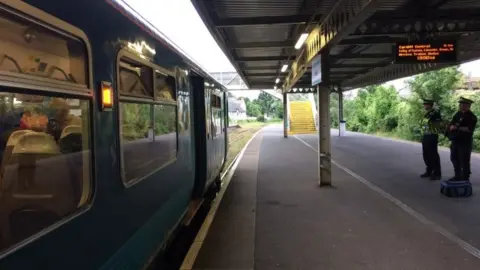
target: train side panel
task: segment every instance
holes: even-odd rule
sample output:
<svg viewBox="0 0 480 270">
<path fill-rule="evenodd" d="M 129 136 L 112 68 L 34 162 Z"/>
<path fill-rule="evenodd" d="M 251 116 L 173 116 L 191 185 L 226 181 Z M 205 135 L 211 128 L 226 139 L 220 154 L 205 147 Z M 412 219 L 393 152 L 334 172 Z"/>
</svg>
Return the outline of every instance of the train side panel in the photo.
<svg viewBox="0 0 480 270">
<path fill-rule="evenodd" d="M 117 55 L 126 42 L 137 43 L 143 41 L 156 49 L 154 64 L 170 70 L 177 68 L 188 70 L 188 65 L 177 55 L 155 40 L 142 29 L 120 13 L 109 4 L 102 1 L 55 1 L 27 0 L 26 2 L 83 30 L 89 38 L 92 49 L 94 90 L 95 105 L 92 109 L 94 128 L 93 140 L 94 150 L 94 197 L 91 201 L 91 209 L 29 243 L 1 260 L 0 269 L 139 269 L 165 241 L 186 210 L 191 197 L 195 178 L 194 171 L 192 143 L 192 127 L 189 120 L 191 87 L 188 82 L 183 84 L 177 82 L 177 97 L 176 112 L 178 121 L 176 158 L 173 162 L 146 175 L 133 185 L 126 187 L 121 180 L 121 154 L 127 147 L 127 143 L 121 147 L 119 132 L 123 127 L 119 125 L 120 105 L 117 71 Z M 114 90 L 114 104 L 113 111 L 100 112 L 98 108 L 98 100 L 100 96 L 98 85 L 101 81 L 111 82 Z M 130 160 L 124 157 L 123 162 L 134 162 Z"/>
</svg>

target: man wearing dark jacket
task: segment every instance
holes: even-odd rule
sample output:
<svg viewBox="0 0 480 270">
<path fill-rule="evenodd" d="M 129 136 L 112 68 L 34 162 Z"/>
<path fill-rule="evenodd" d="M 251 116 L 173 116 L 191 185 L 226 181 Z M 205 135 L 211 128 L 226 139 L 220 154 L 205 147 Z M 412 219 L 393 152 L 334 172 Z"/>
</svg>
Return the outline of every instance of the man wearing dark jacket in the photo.
<svg viewBox="0 0 480 270">
<path fill-rule="evenodd" d="M 459 110 L 453 117 L 448 127 L 448 136 L 451 141 L 450 151 L 451 150 L 450 158 L 454 168 L 455 176 L 448 180 L 450 181 L 469 181 L 471 172 L 470 167 L 470 160 L 473 144 L 473 135 L 476 127 L 477 117 L 471 112 L 470 108 L 473 101 L 462 97 L 459 101 Z"/>
</svg>

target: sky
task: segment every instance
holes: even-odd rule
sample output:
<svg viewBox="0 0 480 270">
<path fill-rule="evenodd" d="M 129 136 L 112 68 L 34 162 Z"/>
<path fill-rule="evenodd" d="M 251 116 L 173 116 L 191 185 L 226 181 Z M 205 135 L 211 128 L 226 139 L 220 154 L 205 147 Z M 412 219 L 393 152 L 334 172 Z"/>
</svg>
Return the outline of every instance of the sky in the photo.
<svg viewBox="0 0 480 270">
<path fill-rule="evenodd" d="M 190 0 L 123 0 L 139 13 L 191 57 L 209 72 L 220 72 L 235 71 L 232 65 L 217 44 L 193 6 Z M 480 77 L 480 60 L 461 65 L 460 69 L 466 74 L 470 74 L 476 77 Z M 406 87 L 404 81 L 406 78 L 392 81 L 386 84 L 393 85 L 398 89 Z M 258 97 L 259 91 L 247 90 L 240 95 L 252 98 Z M 235 91 L 234 94 L 239 95 L 240 91 Z"/>
</svg>

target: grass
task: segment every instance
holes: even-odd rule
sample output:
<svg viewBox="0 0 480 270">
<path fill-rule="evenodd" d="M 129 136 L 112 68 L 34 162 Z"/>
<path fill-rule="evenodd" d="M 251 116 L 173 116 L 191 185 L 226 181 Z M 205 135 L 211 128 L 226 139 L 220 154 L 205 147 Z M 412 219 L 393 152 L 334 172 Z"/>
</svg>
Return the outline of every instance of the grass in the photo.
<svg viewBox="0 0 480 270">
<path fill-rule="evenodd" d="M 373 133 L 373 135 L 381 137 L 385 137 L 395 139 L 399 139 L 406 140 L 402 138 L 395 133 L 393 132 L 382 132 L 381 131 Z"/>
<path fill-rule="evenodd" d="M 276 124 L 283 123 L 283 119 L 272 119 L 267 122 L 270 124 L 274 124 L 275 123 Z"/>
<path fill-rule="evenodd" d="M 238 127 L 233 127 L 229 128 L 229 150 L 227 156 L 226 166 L 224 168 L 225 171 L 231 163 L 232 163 L 234 159 L 246 144 L 258 130 L 267 125 L 272 123 L 271 121 L 269 122 L 249 122 L 237 123 Z"/>
</svg>

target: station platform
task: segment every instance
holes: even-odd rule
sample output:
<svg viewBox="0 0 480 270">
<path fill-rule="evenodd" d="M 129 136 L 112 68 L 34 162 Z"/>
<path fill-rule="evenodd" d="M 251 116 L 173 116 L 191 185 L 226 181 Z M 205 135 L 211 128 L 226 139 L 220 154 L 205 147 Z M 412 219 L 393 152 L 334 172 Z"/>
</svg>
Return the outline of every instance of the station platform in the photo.
<svg viewBox="0 0 480 270">
<path fill-rule="evenodd" d="M 296 135 L 283 138 L 282 126 L 270 126 L 263 129 L 248 145 L 213 216 L 206 217 L 211 224 L 200 242 L 194 243 L 199 251 L 190 261 L 190 267 L 182 269 L 208 270 L 219 269 L 245 270 L 250 269 L 264 270 L 277 269 L 299 270 L 334 269 L 346 270 L 361 269 L 433 269 L 480 269 L 480 232 L 480 200 L 477 195 L 480 191 L 480 159 L 478 155 L 472 155 L 474 196 L 467 198 L 448 198 L 440 194 L 440 182 L 418 178 L 424 169 L 420 145 L 347 132 L 346 136 L 338 137 L 338 131 L 332 133 L 332 187 L 318 187 L 317 154 L 318 137 L 314 134 Z M 450 177 L 453 172 L 448 150 L 440 150 L 444 178 Z"/>
</svg>

